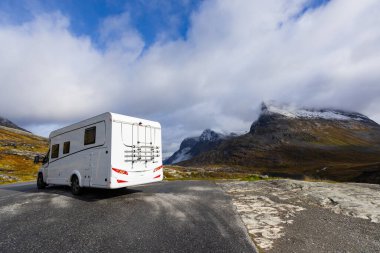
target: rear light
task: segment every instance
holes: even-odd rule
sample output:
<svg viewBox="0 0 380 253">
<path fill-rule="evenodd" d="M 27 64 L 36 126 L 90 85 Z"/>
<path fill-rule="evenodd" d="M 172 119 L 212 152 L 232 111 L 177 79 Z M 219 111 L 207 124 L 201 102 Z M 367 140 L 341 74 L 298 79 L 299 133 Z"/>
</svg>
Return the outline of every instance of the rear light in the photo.
<svg viewBox="0 0 380 253">
<path fill-rule="evenodd" d="M 117 179 L 117 183 L 126 183 L 127 181 Z"/>
<path fill-rule="evenodd" d="M 111 169 L 116 172 L 121 174 L 128 175 L 128 172 L 127 171 L 114 168 Z"/>
<path fill-rule="evenodd" d="M 153 172 L 155 172 L 163 168 L 163 165 L 162 165 L 158 167 L 153 170 Z"/>
<path fill-rule="evenodd" d="M 160 178 L 161 176 L 161 174 L 158 175 L 153 178 Z"/>
</svg>

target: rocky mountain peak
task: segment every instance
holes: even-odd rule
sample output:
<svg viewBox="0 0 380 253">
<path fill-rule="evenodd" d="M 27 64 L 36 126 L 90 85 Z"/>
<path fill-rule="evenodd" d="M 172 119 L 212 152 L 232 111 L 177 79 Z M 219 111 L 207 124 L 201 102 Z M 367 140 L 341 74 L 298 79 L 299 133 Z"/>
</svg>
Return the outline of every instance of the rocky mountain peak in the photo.
<svg viewBox="0 0 380 253">
<path fill-rule="evenodd" d="M 211 142 L 219 140 L 223 138 L 223 134 L 218 133 L 210 129 L 207 129 L 203 131 L 199 138 L 200 141 L 207 142 Z"/>
</svg>

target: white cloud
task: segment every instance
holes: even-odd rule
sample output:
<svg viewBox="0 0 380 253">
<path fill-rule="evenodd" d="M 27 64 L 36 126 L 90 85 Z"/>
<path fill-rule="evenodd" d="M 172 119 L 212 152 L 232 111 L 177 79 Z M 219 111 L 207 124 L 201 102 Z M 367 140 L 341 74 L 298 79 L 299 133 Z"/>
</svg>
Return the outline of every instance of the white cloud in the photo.
<svg viewBox="0 0 380 253">
<path fill-rule="evenodd" d="M 231 131 L 241 131 L 247 129 L 258 114 L 258 107 L 262 100 L 274 100 L 306 106 L 333 107 L 358 111 L 380 122 L 380 31 L 379 0 L 332 0 L 325 6 L 311 10 L 297 18 L 307 1 L 303 0 L 281 1 L 251 1 L 245 0 L 221 1 L 204 1 L 197 12 L 193 13 L 187 40 L 159 41 L 144 50 L 144 43 L 139 34 L 130 24 L 130 16 L 126 13 L 106 19 L 100 28 L 105 47 L 101 50 L 94 46 L 89 37 L 77 37 L 69 32 L 69 20 L 60 14 L 42 15 L 27 23 L 20 25 L 0 24 L 0 105 L 2 114 L 17 122 L 28 124 L 62 124 L 106 111 L 113 111 L 158 120 L 164 125 L 165 152 L 174 151 L 183 137 L 199 133 L 206 127 Z"/>
<path fill-rule="evenodd" d="M 129 13 L 124 13 L 119 15 L 110 17 L 105 19 L 101 25 L 100 30 L 101 39 L 106 47 L 105 51 L 107 56 L 116 61 L 123 59 L 130 63 L 135 61 L 137 57 L 141 54 L 145 46 L 144 42 L 139 34 L 130 24 L 130 17 Z"/>
</svg>

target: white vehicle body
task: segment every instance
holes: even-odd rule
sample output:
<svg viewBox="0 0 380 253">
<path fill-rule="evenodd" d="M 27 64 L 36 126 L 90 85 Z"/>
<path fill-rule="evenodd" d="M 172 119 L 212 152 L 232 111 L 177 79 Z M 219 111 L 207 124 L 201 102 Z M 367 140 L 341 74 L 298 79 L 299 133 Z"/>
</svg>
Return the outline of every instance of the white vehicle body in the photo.
<svg viewBox="0 0 380 253">
<path fill-rule="evenodd" d="M 78 177 L 80 187 L 89 187 L 113 189 L 159 181 L 163 179 L 161 135 L 161 128 L 160 123 L 108 112 L 52 132 L 49 137 L 50 148 L 44 163 L 38 172 L 43 174 L 43 182 L 47 184 L 64 185 L 71 185 L 71 180 L 74 175 Z"/>
</svg>

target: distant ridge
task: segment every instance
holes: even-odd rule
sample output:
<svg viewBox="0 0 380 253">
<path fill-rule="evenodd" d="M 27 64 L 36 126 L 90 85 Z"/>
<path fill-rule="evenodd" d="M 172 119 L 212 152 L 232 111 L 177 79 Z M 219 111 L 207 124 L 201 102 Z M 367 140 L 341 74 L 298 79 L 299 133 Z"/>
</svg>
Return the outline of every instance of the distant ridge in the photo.
<svg viewBox="0 0 380 253">
<path fill-rule="evenodd" d="M 27 130 L 20 127 L 11 121 L 7 119 L 0 116 L 0 126 L 4 126 L 6 127 L 15 129 L 30 133 L 31 133 L 31 132 Z"/>
</svg>

